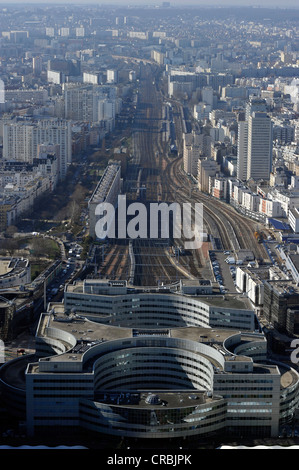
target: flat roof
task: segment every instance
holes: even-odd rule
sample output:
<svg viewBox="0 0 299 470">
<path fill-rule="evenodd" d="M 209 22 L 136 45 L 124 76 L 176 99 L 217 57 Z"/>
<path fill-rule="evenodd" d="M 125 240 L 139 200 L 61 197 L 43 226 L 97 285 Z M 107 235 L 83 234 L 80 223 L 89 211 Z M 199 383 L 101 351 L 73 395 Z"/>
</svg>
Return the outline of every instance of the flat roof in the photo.
<svg viewBox="0 0 299 470">
<path fill-rule="evenodd" d="M 129 328 L 124 328 L 105 325 L 74 316 L 68 317 L 61 312 L 54 320 L 53 315 L 43 314 L 44 318 L 42 323 L 41 329 L 45 329 L 48 327 L 56 328 L 65 331 L 74 336 L 76 343 L 74 347 L 66 344 L 68 349 L 65 353 L 51 356 L 44 358 L 34 355 L 26 355 L 15 361 L 10 361 L 4 365 L 1 370 L 1 378 L 6 382 L 15 387 L 25 390 L 25 376 L 24 372 L 28 366 L 28 373 L 39 373 L 39 361 L 48 360 L 52 362 L 69 361 L 69 355 L 76 355 L 79 361 L 86 350 L 90 347 L 103 341 L 111 341 L 120 339 L 133 338 L 133 330 Z M 173 338 L 179 338 L 193 341 L 197 343 L 204 343 L 216 349 L 225 352 L 223 344 L 226 339 L 235 334 L 241 334 L 241 342 L 250 341 L 254 339 L 250 334 L 244 334 L 237 330 L 197 327 L 187 327 L 183 328 L 177 328 L 167 329 L 168 335 Z M 273 364 L 253 364 L 253 373 L 258 374 L 276 374 L 278 369 L 281 371 L 281 387 L 284 388 L 289 386 L 298 380 L 296 372 L 286 366 Z M 161 399 L 165 399 L 169 406 L 176 400 L 180 400 L 180 392 L 176 390 L 173 392 L 164 391 L 159 393 Z M 247 356 L 236 356 L 228 352 L 226 358 L 234 357 L 236 361 L 251 361 L 251 358 Z M 186 392 L 185 398 L 189 405 L 194 402 L 195 398 L 190 399 L 188 394 L 192 393 L 191 389 Z M 210 357 L 206 358 L 213 363 L 215 367 L 219 367 L 218 363 Z M 141 396 L 137 404 L 148 406 L 143 400 Z M 198 397 L 198 403 L 200 402 L 199 391 L 193 391 Z M 87 369 L 79 373 L 83 374 L 86 373 Z M 39 336 L 44 331 L 39 331 Z M 182 402 L 176 402 L 176 406 Z M 160 337 L 154 334 L 155 338 Z M 142 331 L 146 333 L 146 328 Z M 149 330 L 149 334 L 153 332 Z M 161 394 L 165 394 L 165 398 Z"/>
<path fill-rule="evenodd" d="M 127 392 L 113 392 L 109 391 L 101 393 L 98 399 L 101 403 L 113 404 L 117 406 L 123 406 L 135 408 L 136 407 L 146 409 L 156 409 L 161 407 L 161 410 L 169 408 L 185 407 L 189 407 L 213 402 L 222 398 L 221 396 L 210 396 L 205 392 L 200 391 L 193 389 L 188 390 L 180 390 L 169 392 L 162 390 L 155 390 L 151 392 L 147 391 L 133 392 L 125 393 Z"/>
<path fill-rule="evenodd" d="M 232 294 L 218 295 L 213 294 L 193 295 L 192 294 L 186 295 L 177 290 L 177 291 L 172 290 L 172 286 L 165 286 L 165 289 L 156 287 L 152 289 L 139 287 L 130 286 L 126 292 L 127 293 L 131 293 L 134 291 L 139 294 L 154 293 L 160 295 L 175 295 L 179 292 L 185 299 L 192 298 L 205 303 L 210 306 L 238 309 L 253 310 L 249 300 L 241 294 L 236 293 Z M 112 287 L 109 293 L 99 291 L 95 293 L 89 292 L 84 292 L 84 281 L 80 281 L 73 284 L 67 284 L 65 291 L 67 293 L 85 293 L 89 295 L 94 295 L 110 297 L 112 298 L 118 295 L 124 295 L 123 293 L 117 292 L 117 288 L 114 295 Z M 206 281 L 204 280 L 183 280 L 181 285 L 190 286 L 205 285 Z M 104 280 L 104 281 L 100 285 L 97 281 L 93 284 L 104 286 L 106 282 L 107 284 L 107 288 L 111 286 Z M 208 280 L 206 285 L 210 286 L 214 284 L 209 281 Z M 177 286 L 178 290 L 179 286 Z"/>
<path fill-rule="evenodd" d="M 243 309 L 253 311 L 252 307 L 247 297 L 242 297 L 242 294 L 239 295 L 236 293 L 232 294 L 226 294 L 222 296 L 202 296 L 199 298 L 208 304 L 208 305 L 216 307 L 228 308 L 237 309 Z"/>
<path fill-rule="evenodd" d="M 295 295 L 299 294 L 299 286 L 292 280 L 279 279 L 277 280 L 273 279 L 271 280 L 267 280 L 266 283 L 267 283 L 280 295 Z"/>
</svg>

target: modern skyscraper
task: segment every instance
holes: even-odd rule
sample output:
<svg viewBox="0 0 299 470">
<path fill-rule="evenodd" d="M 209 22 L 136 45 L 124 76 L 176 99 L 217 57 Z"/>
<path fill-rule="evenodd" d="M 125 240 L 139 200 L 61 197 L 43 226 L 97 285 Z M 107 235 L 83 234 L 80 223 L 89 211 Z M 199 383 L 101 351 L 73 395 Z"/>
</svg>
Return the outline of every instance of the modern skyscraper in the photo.
<svg viewBox="0 0 299 470">
<path fill-rule="evenodd" d="M 238 129 L 237 164 L 237 178 L 243 181 L 247 179 L 247 162 L 248 140 L 248 121 L 239 121 L 238 125 Z"/>
<path fill-rule="evenodd" d="M 250 100 L 246 107 L 245 121 L 239 121 L 238 128 L 238 142 L 237 165 L 237 178 L 244 181 L 251 178 L 255 180 L 266 179 L 267 181 L 270 177 L 272 163 L 273 127 L 271 119 L 266 112 L 266 105 L 265 100 L 255 98 Z"/>
<path fill-rule="evenodd" d="M 251 178 L 255 180 L 266 179 L 267 181 L 270 177 L 272 162 L 272 122 L 269 116 L 265 113 L 254 112 L 249 118 L 248 123 L 248 143 L 247 166 L 247 179 Z"/>
<path fill-rule="evenodd" d="M 248 122 L 249 116 L 253 114 L 253 112 L 267 112 L 266 102 L 265 99 L 260 98 L 253 96 L 249 99 L 249 100 L 246 105 L 245 116 L 245 118 Z"/>
</svg>

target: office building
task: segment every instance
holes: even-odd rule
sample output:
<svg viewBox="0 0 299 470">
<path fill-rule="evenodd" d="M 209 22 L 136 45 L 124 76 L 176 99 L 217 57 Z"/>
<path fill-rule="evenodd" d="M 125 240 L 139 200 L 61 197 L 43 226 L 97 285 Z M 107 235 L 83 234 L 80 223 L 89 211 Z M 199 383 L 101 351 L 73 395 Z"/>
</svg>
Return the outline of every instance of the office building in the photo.
<svg viewBox="0 0 299 470">
<path fill-rule="evenodd" d="M 299 290 L 296 282 L 288 280 L 278 279 L 280 280 L 269 280 L 264 283 L 264 304 L 263 309 L 265 317 L 270 324 L 276 329 L 281 332 L 292 334 L 294 330 L 299 331 L 298 317 L 292 319 L 297 321 L 297 324 L 291 324 L 289 315 L 289 311 L 294 309 L 298 310 L 299 302 Z"/>
<path fill-rule="evenodd" d="M 272 120 L 265 111 L 266 107 L 265 100 L 257 99 L 251 99 L 246 106 L 245 120 L 240 120 L 238 124 L 237 170 L 237 178 L 244 181 L 251 179 L 256 180 L 269 180 L 272 167 L 273 128 Z"/>
<path fill-rule="evenodd" d="M 182 285 L 159 289 L 155 292 L 127 286 L 125 281 L 88 280 L 67 287 L 67 297 L 79 305 L 69 310 L 70 305 L 50 304 L 48 313 L 41 314 L 36 336 L 36 354 L 7 363 L 1 370 L 2 401 L 26 422 L 27 434 L 31 436 L 63 432 L 69 434 L 84 430 L 110 435 L 143 439 L 160 439 L 233 435 L 268 437 L 278 436 L 280 427 L 289 420 L 298 404 L 299 375 L 295 370 L 287 366 L 266 362 L 267 344 L 265 337 L 245 318 L 254 318 L 254 313 L 232 299 L 211 300 L 214 296 L 196 295 L 197 284 L 189 295 L 182 293 Z M 217 319 L 222 319 L 222 327 L 208 326 L 217 311 Z M 244 320 L 245 330 L 238 328 Z"/>
<path fill-rule="evenodd" d="M 248 141 L 247 164 L 247 179 L 260 180 L 262 179 L 269 180 L 272 167 L 272 122 L 270 117 L 265 113 L 259 113 L 255 112 L 248 118 Z"/>
<path fill-rule="evenodd" d="M 248 161 L 247 157 L 248 147 L 248 121 L 239 121 L 238 126 L 238 132 L 237 155 L 237 177 L 239 180 L 246 181 L 247 179 L 247 167 Z"/>
</svg>

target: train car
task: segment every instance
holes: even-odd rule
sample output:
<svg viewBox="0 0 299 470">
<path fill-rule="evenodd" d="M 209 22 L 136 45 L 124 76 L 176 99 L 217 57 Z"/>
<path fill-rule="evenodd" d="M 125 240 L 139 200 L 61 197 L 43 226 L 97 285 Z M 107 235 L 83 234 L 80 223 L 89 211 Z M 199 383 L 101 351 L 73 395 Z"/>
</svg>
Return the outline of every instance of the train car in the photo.
<svg viewBox="0 0 299 470">
<path fill-rule="evenodd" d="M 261 243 L 263 239 L 262 235 L 259 233 L 261 232 L 255 231 L 254 234 L 255 237 L 259 243 Z"/>
</svg>

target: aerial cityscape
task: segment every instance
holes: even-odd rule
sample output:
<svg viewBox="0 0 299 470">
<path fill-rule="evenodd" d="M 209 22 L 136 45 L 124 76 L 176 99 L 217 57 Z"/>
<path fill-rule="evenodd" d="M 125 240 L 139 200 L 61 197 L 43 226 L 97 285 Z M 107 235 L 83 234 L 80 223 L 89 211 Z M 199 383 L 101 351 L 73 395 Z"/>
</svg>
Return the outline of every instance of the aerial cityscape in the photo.
<svg viewBox="0 0 299 470">
<path fill-rule="evenodd" d="M 299 446 L 299 25 L 299 9 L 292 3 L 282 6 L 265 1 L 261 6 L 167 2 L 126 4 L 54 3 L 0 3 L 0 447 L 61 446 L 120 451 L 131 449 L 213 449 L 250 446 L 287 447 Z"/>
</svg>

